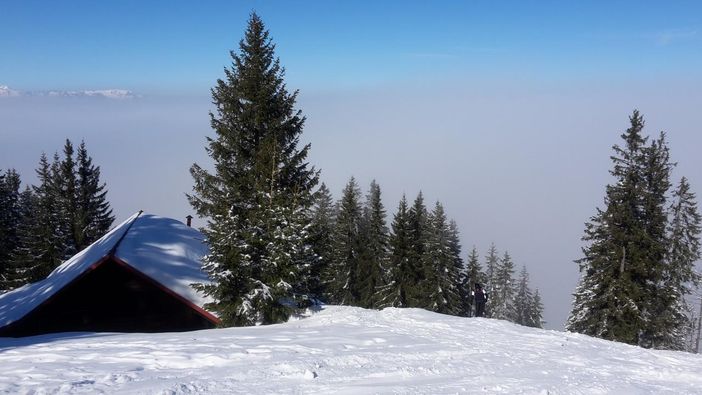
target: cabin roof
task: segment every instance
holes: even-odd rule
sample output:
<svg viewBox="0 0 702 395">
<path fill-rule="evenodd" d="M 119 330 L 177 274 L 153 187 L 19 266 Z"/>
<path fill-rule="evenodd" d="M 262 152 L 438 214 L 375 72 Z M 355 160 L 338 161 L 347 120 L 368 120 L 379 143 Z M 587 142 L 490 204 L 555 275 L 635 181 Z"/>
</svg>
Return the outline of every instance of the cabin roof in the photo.
<svg viewBox="0 0 702 395">
<path fill-rule="evenodd" d="M 195 283 L 210 283 L 211 281 L 201 269 L 201 261 L 208 251 L 203 235 L 198 231 L 176 220 L 140 212 L 133 215 L 88 247 L 60 265 L 45 279 L 16 289 L 0 296 L 0 327 L 6 326 L 22 318 L 54 295 L 84 273 L 92 269 L 107 257 L 112 256 L 194 305 L 201 308 L 212 299 L 191 287 Z"/>
</svg>

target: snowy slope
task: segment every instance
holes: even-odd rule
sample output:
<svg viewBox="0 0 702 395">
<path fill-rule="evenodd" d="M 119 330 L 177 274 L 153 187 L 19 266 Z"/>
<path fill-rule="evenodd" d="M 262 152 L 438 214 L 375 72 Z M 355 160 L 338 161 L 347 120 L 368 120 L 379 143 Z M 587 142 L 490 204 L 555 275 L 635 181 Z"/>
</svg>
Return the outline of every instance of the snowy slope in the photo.
<svg viewBox="0 0 702 395">
<path fill-rule="evenodd" d="M 652 351 L 573 334 L 525 328 L 497 320 L 451 317 L 414 309 L 388 309 L 378 312 L 358 308 L 330 306 L 310 317 L 275 326 L 222 329 L 183 333 L 153 334 L 68 334 L 19 339 L 0 338 L 0 393 L 142 393 L 146 394 L 227 393 L 333 393 L 352 394 L 375 393 L 437 394 L 452 393 L 532 394 L 702 394 L 702 356 L 676 352 Z"/>
</svg>

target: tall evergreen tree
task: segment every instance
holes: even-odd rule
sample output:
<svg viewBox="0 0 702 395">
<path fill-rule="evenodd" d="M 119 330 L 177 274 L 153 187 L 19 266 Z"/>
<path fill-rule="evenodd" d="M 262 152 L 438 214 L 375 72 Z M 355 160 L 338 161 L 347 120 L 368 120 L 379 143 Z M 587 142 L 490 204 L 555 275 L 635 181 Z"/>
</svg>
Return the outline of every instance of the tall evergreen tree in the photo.
<svg viewBox="0 0 702 395">
<path fill-rule="evenodd" d="M 36 199 L 32 188 L 28 185 L 20 195 L 19 200 L 19 220 L 17 224 L 17 245 L 10 257 L 10 270 L 6 279 L 9 285 L 8 289 L 16 288 L 33 281 L 37 279 L 35 275 L 37 266 L 42 262 L 37 261 L 35 248 L 39 247 L 40 245 L 34 232 L 39 229 L 38 224 L 37 206 Z"/>
<path fill-rule="evenodd" d="M 73 146 L 70 140 L 66 139 L 63 151 L 63 159 L 59 161 L 57 159 L 58 169 L 55 173 L 53 182 L 56 187 L 57 195 L 58 212 L 61 229 L 61 233 L 65 235 L 65 246 L 62 259 L 65 260 L 69 258 L 79 251 L 77 247 L 77 235 L 81 232 L 78 228 L 77 215 L 77 196 L 76 189 L 77 185 L 76 170 L 76 164 L 73 156 L 74 152 Z"/>
<path fill-rule="evenodd" d="M 581 282 L 576 290 L 573 308 L 567 324 L 568 330 L 603 338 L 633 344 L 638 344 L 638 334 L 645 329 L 638 303 L 643 293 L 639 282 L 646 277 L 639 268 L 642 258 L 641 239 L 646 233 L 642 222 L 641 199 L 644 189 L 642 173 L 642 161 L 646 138 L 642 136 L 643 120 L 637 110 L 630 118 L 631 125 L 622 136 L 625 143 L 624 147 L 614 145 L 613 166 L 611 173 L 615 178 L 615 183 L 606 187 L 605 210 L 598 210 L 587 224 L 583 240 L 589 244 L 583 248 L 584 257 L 578 260 L 581 273 Z"/>
<path fill-rule="evenodd" d="M 214 161 L 214 173 L 209 172 L 196 164 L 190 168 L 195 184 L 189 200 L 200 216 L 208 218 L 207 226 L 203 231 L 210 246 L 210 253 L 204 260 L 204 269 L 213 280 L 212 284 L 200 287 L 216 301 L 207 306 L 217 312 L 225 325 L 246 325 L 276 323 L 286 320 L 291 312 L 288 302 L 301 282 L 300 272 L 309 270 L 311 256 L 309 246 L 309 209 L 314 201 L 312 191 L 317 182 L 317 172 L 306 163 L 309 145 L 299 149 L 297 145 L 305 122 L 300 110 L 295 110 L 297 92 L 288 93 L 283 80 L 284 73 L 274 52 L 275 47 L 261 19 L 254 12 L 250 17 L 245 35 L 239 44 L 239 52 L 231 52 L 232 66 L 224 70 L 226 78 L 218 80 L 212 92 L 216 113 L 211 113 L 211 124 L 216 134 L 216 138 L 208 138 L 207 152 Z"/>
<path fill-rule="evenodd" d="M 702 219 L 698 211 L 695 195 L 690 189 L 689 183 L 684 176 L 673 193 L 674 200 L 670 208 L 671 219 L 668 231 L 670 236 L 667 270 L 664 274 L 658 298 L 661 307 L 657 318 L 663 329 L 653 341 L 655 347 L 676 350 L 683 350 L 687 348 L 687 340 L 689 329 L 695 326 L 691 321 L 692 311 L 686 300 L 687 296 L 692 295 L 694 287 L 698 285 L 700 279 L 699 275 L 695 270 L 695 264 L 700 258 L 700 238 Z"/>
<path fill-rule="evenodd" d="M 338 210 L 334 235 L 333 252 L 333 258 L 325 277 L 325 284 L 327 284 L 327 298 L 330 303 L 346 305 L 356 305 L 360 302 L 359 291 L 359 264 L 363 247 L 363 243 L 361 231 L 362 209 L 360 202 L 361 192 L 353 176 L 343 190 Z"/>
<path fill-rule="evenodd" d="M 100 167 L 93 164 L 92 159 L 88 154 L 84 140 L 82 141 L 78 149 L 76 163 L 77 171 L 74 223 L 73 229 L 74 233 L 75 247 L 79 251 L 85 248 L 107 233 L 110 229 L 115 219 L 107 199 L 107 185 L 100 180 Z"/>
<path fill-rule="evenodd" d="M 460 275 L 456 261 L 455 248 L 451 245 L 452 239 L 451 231 L 442 205 L 438 201 L 428 218 L 426 241 L 421 259 L 425 279 L 421 287 L 426 293 L 422 305 L 429 310 L 445 314 L 458 315 L 461 311 L 461 303 L 459 291 Z"/>
<path fill-rule="evenodd" d="M 534 327 L 539 328 L 543 328 L 544 323 L 543 318 L 543 314 L 544 308 L 541 299 L 540 292 L 537 288 L 533 296 L 529 311 L 529 315 L 527 317 L 526 326 Z"/>
<path fill-rule="evenodd" d="M 662 319 L 663 315 L 673 307 L 673 303 L 666 301 L 666 297 L 661 295 L 661 288 L 668 271 L 668 266 L 666 262 L 669 242 L 667 231 L 668 224 L 667 201 L 667 193 L 671 186 L 670 177 L 673 165 L 669 158 L 669 149 L 665 139 L 665 135 L 662 131 L 659 138 L 652 141 L 650 145 L 643 149 L 643 158 L 642 171 L 645 189 L 642 198 L 642 218 L 646 235 L 643 239 L 641 249 L 645 252 L 644 259 L 641 263 L 644 275 L 641 284 L 643 294 L 639 303 L 644 322 L 644 330 L 639 335 L 639 345 L 649 348 L 661 348 L 674 326 L 670 320 Z"/>
<path fill-rule="evenodd" d="M 541 324 L 540 313 L 535 294 L 531 291 L 531 287 L 529 285 L 529 274 L 526 269 L 526 266 L 522 266 L 522 270 L 519 274 L 519 278 L 517 281 L 517 288 L 514 303 L 516 316 L 515 314 L 514 321 L 516 324 L 540 328 Z M 539 299 L 538 304 L 542 303 Z"/>
<path fill-rule="evenodd" d="M 39 182 L 38 186 L 33 187 L 34 203 L 34 218 L 31 222 L 33 226 L 28 232 L 25 242 L 25 251 L 32 255 L 19 259 L 28 266 L 18 269 L 27 273 L 26 279 L 30 282 L 34 282 L 43 279 L 62 262 L 65 256 L 66 244 L 65 224 L 62 217 L 62 211 L 59 198 L 60 190 L 57 181 L 60 177 L 59 159 L 58 154 L 54 155 L 53 163 L 49 164 L 46 154 L 42 154 L 37 172 Z"/>
<path fill-rule="evenodd" d="M 700 236 L 702 232 L 702 218 L 699 213 L 695 196 L 686 177 L 682 177 L 674 193 L 674 200 L 670 208 L 671 218 L 669 231 L 671 236 L 669 259 L 671 266 L 670 277 L 679 285 L 678 289 L 685 295 L 692 295 L 693 287 L 699 283 L 700 277 L 696 271 L 694 264 L 700 259 L 702 252 L 700 245 Z"/>
<path fill-rule="evenodd" d="M 11 289 L 14 287 L 11 280 L 15 269 L 12 263 L 12 257 L 19 246 L 19 240 L 18 227 L 21 220 L 20 192 L 21 180 L 19 175 L 15 170 L 11 169 L 4 172 L 0 172 L 0 293 Z"/>
<path fill-rule="evenodd" d="M 529 305 L 533 296 L 533 295 L 529 287 L 529 277 L 525 266 L 523 266 L 516 284 L 515 305 L 515 320 L 514 322 L 520 325 L 526 325 L 527 319 L 529 312 Z"/>
<path fill-rule="evenodd" d="M 315 195 L 314 204 L 311 213 L 310 236 L 310 243 L 317 257 L 314 263 L 310 269 L 310 294 L 317 298 L 322 297 L 325 291 L 323 280 L 323 276 L 331 263 L 333 258 L 333 234 L 335 227 L 335 221 L 336 215 L 334 202 L 331 193 L 326 185 L 322 183 Z"/>
<path fill-rule="evenodd" d="M 361 255 L 359 261 L 359 301 L 361 307 L 372 308 L 380 306 L 382 297 L 378 292 L 384 287 L 388 268 L 388 231 L 386 223 L 386 213 L 382 203 L 380 186 L 373 180 L 371 184 L 364 209 L 362 232 L 361 236 L 363 240 Z"/>
<path fill-rule="evenodd" d="M 466 317 L 469 316 L 470 307 L 469 302 L 470 289 L 468 287 L 464 287 L 465 267 L 462 257 L 462 247 L 460 243 L 460 236 L 458 226 L 455 220 L 451 219 L 449 222 L 448 231 L 448 242 L 453 264 L 453 272 L 455 272 L 456 276 L 453 280 L 458 293 L 458 298 L 457 315 Z"/>
<path fill-rule="evenodd" d="M 408 307 L 409 300 L 408 296 L 416 285 L 410 261 L 412 254 L 412 244 L 409 211 L 405 195 L 403 195 L 393 219 L 391 226 L 392 230 L 389 237 L 389 245 L 390 251 L 388 267 L 386 274 L 385 286 L 379 290 L 379 301 L 377 307 L 381 308 L 386 307 Z"/>
<path fill-rule="evenodd" d="M 483 284 L 483 289 L 490 298 L 486 304 L 485 309 L 485 317 L 492 317 L 492 306 L 494 305 L 494 301 L 490 299 L 495 291 L 495 285 L 497 282 L 497 274 L 499 266 L 499 260 L 498 251 L 494 243 L 491 243 L 489 250 L 485 257 L 485 284 Z"/>
<path fill-rule="evenodd" d="M 494 289 L 490 301 L 491 307 L 491 318 L 513 321 L 516 321 L 515 292 L 516 289 L 514 279 L 514 265 L 508 252 L 505 251 L 504 255 L 500 260 L 495 275 L 495 279 L 492 285 Z"/>
<path fill-rule="evenodd" d="M 581 281 L 575 293 L 573 308 L 567 326 L 569 330 L 617 341 L 649 347 L 661 347 L 671 328 L 671 321 L 663 318 L 664 314 L 672 308 L 671 299 L 664 295 L 663 285 L 670 269 L 668 254 L 671 241 L 667 233 L 666 195 L 670 185 L 669 179 L 672 165 L 669 160 L 669 152 L 664 133 L 647 145 L 648 138 L 642 135 L 644 124 L 643 117 L 635 110 L 630 119 L 630 126 L 622 136 L 624 146 L 614 145 L 612 174 L 616 181 L 606 187 L 605 209 L 597 212 L 586 225 L 584 240 L 588 245 L 583 248 L 584 257 L 578 260 L 581 272 Z"/>
<path fill-rule="evenodd" d="M 425 249 L 427 242 L 426 238 L 428 231 L 428 213 L 424 201 L 422 192 L 420 191 L 408 213 L 410 246 L 409 251 L 407 277 L 408 283 L 413 285 L 406 289 L 406 295 L 407 307 L 426 307 L 426 288 L 422 286 L 425 284 L 426 274 L 422 260 L 425 253 Z"/>
</svg>

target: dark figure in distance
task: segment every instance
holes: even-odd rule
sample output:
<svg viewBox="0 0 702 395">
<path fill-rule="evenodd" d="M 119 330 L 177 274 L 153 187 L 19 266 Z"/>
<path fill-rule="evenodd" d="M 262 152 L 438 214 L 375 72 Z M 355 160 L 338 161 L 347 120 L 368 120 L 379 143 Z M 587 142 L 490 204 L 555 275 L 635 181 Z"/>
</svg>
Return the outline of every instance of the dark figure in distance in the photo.
<svg viewBox="0 0 702 395">
<path fill-rule="evenodd" d="M 475 289 L 473 293 L 475 306 L 475 317 L 483 317 L 485 309 L 485 304 L 487 300 L 487 297 L 479 283 L 475 283 Z"/>
</svg>

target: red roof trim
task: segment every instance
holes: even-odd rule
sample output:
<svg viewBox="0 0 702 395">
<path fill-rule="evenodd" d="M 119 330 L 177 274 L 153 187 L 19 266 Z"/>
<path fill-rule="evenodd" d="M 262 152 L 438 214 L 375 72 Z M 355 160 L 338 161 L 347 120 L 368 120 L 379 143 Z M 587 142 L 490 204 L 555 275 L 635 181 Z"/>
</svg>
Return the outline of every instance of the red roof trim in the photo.
<svg viewBox="0 0 702 395">
<path fill-rule="evenodd" d="M 197 312 L 206 319 L 216 325 L 220 324 L 222 321 L 211 313 L 181 296 L 152 278 L 131 266 L 127 263 L 116 256 L 111 256 L 111 260 L 117 264 L 155 286 L 173 297 Z M 95 265 L 101 264 L 100 262 Z"/>
</svg>

